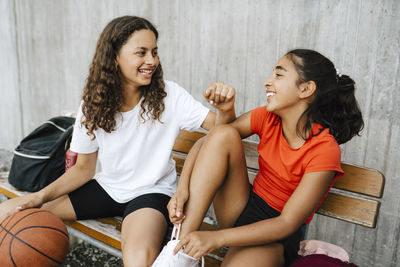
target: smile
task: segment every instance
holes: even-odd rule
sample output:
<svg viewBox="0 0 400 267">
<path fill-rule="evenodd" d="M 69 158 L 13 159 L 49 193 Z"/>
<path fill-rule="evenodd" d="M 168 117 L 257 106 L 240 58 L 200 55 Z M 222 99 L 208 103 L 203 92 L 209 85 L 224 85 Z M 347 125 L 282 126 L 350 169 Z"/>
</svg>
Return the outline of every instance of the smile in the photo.
<svg viewBox="0 0 400 267">
<path fill-rule="evenodd" d="M 153 68 L 153 70 L 149 70 L 139 69 L 139 72 L 145 74 L 152 74 L 154 70 Z"/>
</svg>

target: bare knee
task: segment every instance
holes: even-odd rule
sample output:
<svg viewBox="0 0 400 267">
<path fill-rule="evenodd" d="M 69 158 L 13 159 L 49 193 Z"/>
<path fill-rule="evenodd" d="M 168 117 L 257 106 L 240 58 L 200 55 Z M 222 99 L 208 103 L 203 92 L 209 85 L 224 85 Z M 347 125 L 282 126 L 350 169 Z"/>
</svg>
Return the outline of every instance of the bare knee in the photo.
<svg viewBox="0 0 400 267">
<path fill-rule="evenodd" d="M 236 142 L 241 142 L 241 138 L 239 133 L 236 128 L 230 125 L 225 124 L 223 125 L 219 125 L 215 127 L 211 130 L 207 136 L 208 143 L 209 142 L 216 141 L 220 144 L 227 144 L 225 143 L 233 144 Z"/>
<path fill-rule="evenodd" d="M 121 242 L 124 266 L 135 267 L 151 266 L 158 254 L 160 250 L 162 242 L 167 226 L 164 216 L 158 211 L 150 208 L 144 208 L 135 211 L 130 214 L 123 220 L 121 232 Z"/>
<path fill-rule="evenodd" d="M 132 266 L 139 267 L 144 267 L 151 266 L 159 253 L 159 249 L 142 243 L 140 244 L 131 245 L 127 244 L 122 244 L 122 249 L 124 266 L 127 267 L 134 267 Z"/>
</svg>

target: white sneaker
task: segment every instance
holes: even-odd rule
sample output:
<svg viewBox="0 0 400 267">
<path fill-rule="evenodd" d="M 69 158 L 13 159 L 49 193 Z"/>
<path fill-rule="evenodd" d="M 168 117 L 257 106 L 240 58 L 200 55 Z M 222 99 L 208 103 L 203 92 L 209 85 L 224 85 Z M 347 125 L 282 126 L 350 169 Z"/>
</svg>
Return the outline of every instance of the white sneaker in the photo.
<svg viewBox="0 0 400 267">
<path fill-rule="evenodd" d="M 179 225 L 176 239 L 173 238 L 176 232 L 176 227 L 174 226 L 171 236 L 171 240 L 164 247 L 159 255 L 153 264 L 152 267 L 199 267 L 199 260 L 184 253 L 182 248 L 175 256 L 173 253 L 174 250 L 179 241 L 178 239 L 180 231 L 180 225 Z M 204 257 L 202 257 L 202 265 L 200 266 L 204 267 Z"/>
</svg>

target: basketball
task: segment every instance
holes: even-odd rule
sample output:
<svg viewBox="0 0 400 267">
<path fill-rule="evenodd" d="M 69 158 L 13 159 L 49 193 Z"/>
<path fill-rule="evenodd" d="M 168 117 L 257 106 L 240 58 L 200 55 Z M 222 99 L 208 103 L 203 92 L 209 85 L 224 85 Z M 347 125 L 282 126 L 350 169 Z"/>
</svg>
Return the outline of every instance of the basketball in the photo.
<svg viewBox="0 0 400 267">
<path fill-rule="evenodd" d="M 53 266 L 60 266 L 65 259 L 69 248 L 69 239 L 68 232 L 62 220 L 50 212 L 38 209 L 27 209 L 18 212 L 13 215 L 6 218 L 0 224 L 0 266 L 5 267 L 5 266 L 30 267 L 38 266 L 42 267 Z"/>
</svg>

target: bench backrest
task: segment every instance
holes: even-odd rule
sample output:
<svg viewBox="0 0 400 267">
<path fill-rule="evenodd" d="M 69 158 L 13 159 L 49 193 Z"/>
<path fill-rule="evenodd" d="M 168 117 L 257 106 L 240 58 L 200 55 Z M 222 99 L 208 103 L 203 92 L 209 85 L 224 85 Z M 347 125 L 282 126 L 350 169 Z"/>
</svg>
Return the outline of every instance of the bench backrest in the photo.
<svg viewBox="0 0 400 267">
<path fill-rule="evenodd" d="M 317 213 L 367 227 L 371 228 L 375 228 L 378 214 L 380 201 L 378 200 L 382 197 L 384 182 L 384 178 L 383 174 L 376 170 L 345 163 L 342 163 L 342 167 L 345 173 L 343 177 L 337 180 L 324 201 L 317 211 Z M 181 171 L 186 156 L 193 144 L 206 134 L 199 132 L 193 132 L 181 131 L 175 143 L 173 155 L 176 162 L 176 168 L 179 175 Z M 249 141 L 243 141 L 250 182 L 253 181 L 258 171 L 258 160 L 257 143 Z"/>
</svg>

